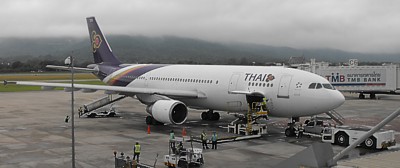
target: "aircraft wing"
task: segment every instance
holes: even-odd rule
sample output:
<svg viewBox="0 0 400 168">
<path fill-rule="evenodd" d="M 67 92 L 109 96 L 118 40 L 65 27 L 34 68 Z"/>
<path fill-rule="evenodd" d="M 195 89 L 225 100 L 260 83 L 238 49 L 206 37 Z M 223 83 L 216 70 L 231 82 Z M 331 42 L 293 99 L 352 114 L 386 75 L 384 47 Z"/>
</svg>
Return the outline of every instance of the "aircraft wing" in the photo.
<svg viewBox="0 0 400 168">
<path fill-rule="evenodd" d="M 201 98 L 206 98 L 205 94 L 196 90 L 188 91 L 190 90 L 173 90 L 165 89 L 143 88 L 135 88 L 131 87 L 113 86 L 99 85 L 79 84 L 74 84 L 74 89 L 83 89 L 84 92 L 93 92 L 97 90 L 111 91 L 123 94 L 129 93 L 134 94 L 155 94 L 176 97 Z M 38 86 L 42 86 L 43 89 L 53 89 L 56 87 L 60 87 L 65 88 L 66 91 L 70 91 L 72 87 L 71 83 L 54 83 L 40 82 L 18 81 L 4 81 L 4 85 L 11 84 L 21 85 Z"/>
</svg>

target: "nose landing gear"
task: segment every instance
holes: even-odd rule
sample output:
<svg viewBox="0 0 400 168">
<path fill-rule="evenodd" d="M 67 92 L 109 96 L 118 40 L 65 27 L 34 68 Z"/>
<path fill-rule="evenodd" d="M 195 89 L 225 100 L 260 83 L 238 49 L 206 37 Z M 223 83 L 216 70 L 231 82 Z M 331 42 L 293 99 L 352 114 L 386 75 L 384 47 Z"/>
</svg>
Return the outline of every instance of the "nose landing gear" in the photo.
<svg viewBox="0 0 400 168">
<path fill-rule="evenodd" d="M 290 119 L 290 120 L 288 124 L 288 126 L 285 130 L 285 135 L 288 137 L 292 137 L 296 136 L 296 132 L 295 125 L 296 122 L 299 122 L 299 117 L 293 117 L 291 118 Z"/>
</svg>

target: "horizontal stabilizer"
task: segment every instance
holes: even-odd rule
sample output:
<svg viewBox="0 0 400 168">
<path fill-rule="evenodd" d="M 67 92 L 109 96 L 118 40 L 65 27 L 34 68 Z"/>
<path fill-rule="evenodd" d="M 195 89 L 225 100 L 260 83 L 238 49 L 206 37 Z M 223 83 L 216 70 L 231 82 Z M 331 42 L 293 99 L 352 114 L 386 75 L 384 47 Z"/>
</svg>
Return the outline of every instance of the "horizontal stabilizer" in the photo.
<svg viewBox="0 0 400 168">
<path fill-rule="evenodd" d="M 70 71 L 71 69 L 71 67 L 67 66 L 61 66 L 51 65 L 47 65 L 46 68 L 54 69 L 63 70 Z M 73 67 L 74 71 L 79 72 L 97 72 L 99 71 L 95 69 L 85 68 Z"/>
</svg>

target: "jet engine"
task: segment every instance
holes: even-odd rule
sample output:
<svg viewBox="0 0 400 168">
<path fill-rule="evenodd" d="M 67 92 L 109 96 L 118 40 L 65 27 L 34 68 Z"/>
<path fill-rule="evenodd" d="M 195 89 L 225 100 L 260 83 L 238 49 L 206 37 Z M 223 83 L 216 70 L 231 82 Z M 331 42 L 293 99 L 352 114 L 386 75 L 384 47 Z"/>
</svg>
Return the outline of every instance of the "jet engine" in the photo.
<svg viewBox="0 0 400 168">
<path fill-rule="evenodd" d="M 178 124 L 182 124 L 186 121 L 188 112 L 187 108 L 185 104 L 179 101 L 173 100 L 159 100 L 154 103 L 154 104 L 147 107 L 146 110 L 149 114 L 153 116 L 154 119 L 158 121 L 163 123 Z"/>
</svg>

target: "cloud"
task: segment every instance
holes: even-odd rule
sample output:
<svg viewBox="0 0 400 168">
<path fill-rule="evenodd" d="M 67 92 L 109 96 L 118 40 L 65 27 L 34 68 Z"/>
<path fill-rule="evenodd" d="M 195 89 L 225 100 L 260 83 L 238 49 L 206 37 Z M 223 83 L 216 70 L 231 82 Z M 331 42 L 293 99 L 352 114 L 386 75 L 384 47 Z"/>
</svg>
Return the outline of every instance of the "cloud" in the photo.
<svg viewBox="0 0 400 168">
<path fill-rule="evenodd" d="M 379 1 L 351 0 L 347 1 L 327 0 L 310 0 L 306 1 L 294 0 L 275 1 L 271 0 L 200 0 L 116 0 L 112 1 L 80 0 L 61 1 L 47 0 L 5 0 L 0 7 L 0 15 L 1 27 L 0 37 L 24 37 L 87 36 L 87 31 L 85 17 L 95 15 L 103 31 L 107 34 L 121 34 L 154 36 L 171 35 L 223 42 L 239 42 L 254 43 L 277 46 L 285 46 L 299 48 L 330 48 L 360 52 L 400 53 L 399 44 L 400 12 L 397 7 L 400 6 L 400 1 L 389 0 Z"/>
</svg>

